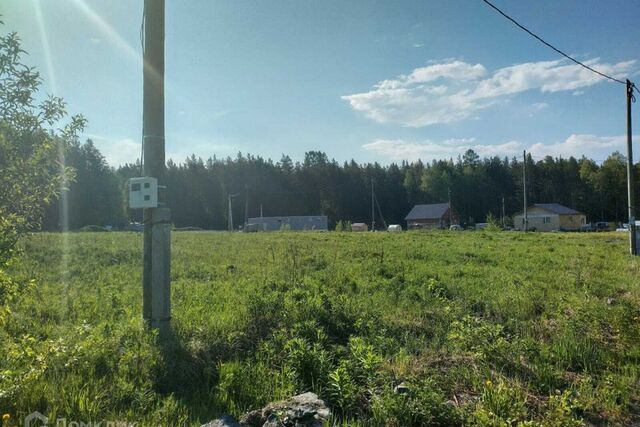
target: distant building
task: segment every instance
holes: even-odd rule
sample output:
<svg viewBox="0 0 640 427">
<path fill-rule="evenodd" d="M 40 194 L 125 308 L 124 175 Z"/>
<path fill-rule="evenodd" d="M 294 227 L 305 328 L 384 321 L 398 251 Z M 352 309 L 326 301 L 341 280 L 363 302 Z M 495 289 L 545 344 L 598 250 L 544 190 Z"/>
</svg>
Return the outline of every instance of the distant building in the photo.
<svg viewBox="0 0 640 427">
<path fill-rule="evenodd" d="M 574 209 L 555 203 L 548 203 L 544 204 L 536 204 L 527 208 L 528 230 L 547 231 L 573 231 L 580 230 L 581 226 L 586 224 L 586 216 L 578 211 Z M 524 212 L 514 215 L 514 228 L 517 230 L 524 230 Z"/>
<path fill-rule="evenodd" d="M 368 231 L 368 225 L 365 223 L 352 223 L 351 226 L 351 231 L 356 232 L 364 232 Z"/>
<path fill-rule="evenodd" d="M 448 229 L 450 225 L 459 223 L 459 216 L 455 209 L 448 203 L 439 203 L 437 204 L 427 204 L 415 205 L 405 218 L 407 225 L 407 229 Z"/>
<path fill-rule="evenodd" d="M 274 231 L 285 230 L 308 231 L 316 230 L 321 231 L 328 231 L 328 216 L 320 215 L 315 216 L 285 216 L 263 217 L 249 218 L 246 227 L 246 231 Z"/>
</svg>

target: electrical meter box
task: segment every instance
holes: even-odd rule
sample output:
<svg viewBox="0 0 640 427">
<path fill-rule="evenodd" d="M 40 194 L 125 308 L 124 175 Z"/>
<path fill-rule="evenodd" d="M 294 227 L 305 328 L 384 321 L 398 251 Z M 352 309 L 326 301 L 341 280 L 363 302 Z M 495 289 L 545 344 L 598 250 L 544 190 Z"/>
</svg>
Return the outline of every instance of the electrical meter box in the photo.
<svg viewBox="0 0 640 427">
<path fill-rule="evenodd" d="M 129 206 L 131 209 L 154 208 L 158 207 L 158 184 L 156 178 L 148 177 L 138 177 L 129 179 Z"/>
</svg>

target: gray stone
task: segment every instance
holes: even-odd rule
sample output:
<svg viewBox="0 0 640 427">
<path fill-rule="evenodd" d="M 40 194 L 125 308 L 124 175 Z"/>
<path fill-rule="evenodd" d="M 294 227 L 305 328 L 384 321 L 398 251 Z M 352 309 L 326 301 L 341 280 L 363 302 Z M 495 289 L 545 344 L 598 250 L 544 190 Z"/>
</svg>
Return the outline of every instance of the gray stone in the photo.
<svg viewBox="0 0 640 427">
<path fill-rule="evenodd" d="M 408 386 L 403 382 L 399 383 L 394 389 L 394 392 L 397 394 L 405 394 L 409 393 L 410 390 Z"/>
<path fill-rule="evenodd" d="M 272 403 L 261 409 L 249 412 L 241 417 L 240 424 L 247 427 L 321 427 L 324 421 L 329 419 L 331 415 L 330 411 L 326 406 L 323 400 L 319 399 L 316 394 L 309 392 L 275 403 Z"/>
<path fill-rule="evenodd" d="M 222 417 L 214 420 L 202 425 L 201 427 L 242 427 L 231 415 L 226 415 Z"/>
</svg>

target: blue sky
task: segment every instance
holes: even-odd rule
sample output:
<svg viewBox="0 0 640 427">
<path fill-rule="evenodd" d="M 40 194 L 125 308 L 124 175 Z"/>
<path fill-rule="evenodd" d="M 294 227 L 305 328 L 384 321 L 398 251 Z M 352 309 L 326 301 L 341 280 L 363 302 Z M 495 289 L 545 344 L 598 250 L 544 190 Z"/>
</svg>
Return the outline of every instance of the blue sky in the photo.
<svg viewBox="0 0 640 427">
<path fill-rule="evenodd" d="M 179 162 L 189 155 L 232 157 L 239 151 L 278 160 L 284 152 L 299 161 L 308 150 L 322 150 L 334 159 L 382 162 L 455 157 L 471 147 L 482 155 L 519 156 L 524 148 L 536 155 L 585 155 L 601 160 L 614 150 L 625 151 L 625 88 L 569 63 L 514 26 L 478 0 L 424 1 L 322 1 L 166 0 L 166 120 L 167 156 Z M 90 121 L 85 137 L 91 137 L 112 165 L 135 161 L 139 155 L 142 111 L 142 82 L 140 28 L 143 0 L 1 0 L 0 9 L 5 24 L 2 32 L 18 31 L 29 54 L 25 61 L 41 70 L 45 91 L 66 98 L 69 111 L 83 113 Z M 637 78 L 640 70 L 640 4 L 634 1 L 494 1 L 500 8 L 565 51 L 614 76 Z"/>
</svg>

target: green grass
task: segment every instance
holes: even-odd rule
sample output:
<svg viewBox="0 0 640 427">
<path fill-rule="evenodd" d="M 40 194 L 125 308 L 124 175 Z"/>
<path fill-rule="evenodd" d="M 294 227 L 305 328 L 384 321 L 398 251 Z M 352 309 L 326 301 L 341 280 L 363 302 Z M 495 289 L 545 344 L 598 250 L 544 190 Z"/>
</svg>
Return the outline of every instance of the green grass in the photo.
<svg viewBox="0 0 640 427">
<path fill-rule="evenodd" d="M 234 234 L 214 232 L 173 232 L 172 291 L 174 339 L 163 345 L 141 325 L 141 235 L 132 233 L 71 233 L 64 251 L 62 234 L 34 234 L 22 242 L 24 255 L 11 271 L 24 285 L 3 319 L 0 330 L 0 410 L 11 414 L 15 422 L 32 410 L 77 421 L 127 420 L 144 425 L 198 425 L 224 413 L 238 414 L 301 391 L 315 391 L 330 404 L 339 425 L 464 425 L 507 426 L 524 425 L 569 426 L 586 424 L 621 425 L 640 423 L 640 263 L 627 255 L 625 234 L 529 234 L 500 232 L 364 233 L 310 233 Z M 404 381 L 410 392 L 394 394 L 394 387 Z"/>
</svg>

